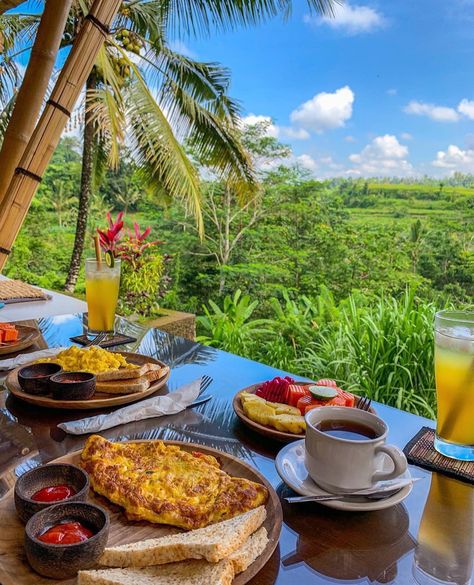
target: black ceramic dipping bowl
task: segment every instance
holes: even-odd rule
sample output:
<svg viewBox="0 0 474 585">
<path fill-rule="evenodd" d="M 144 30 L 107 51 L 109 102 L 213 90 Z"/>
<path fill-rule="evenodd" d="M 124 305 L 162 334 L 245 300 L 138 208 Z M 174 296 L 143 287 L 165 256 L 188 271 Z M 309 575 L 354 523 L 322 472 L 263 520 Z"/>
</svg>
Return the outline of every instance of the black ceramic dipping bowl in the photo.
<svg viewBox="0 0 474 585">
<path fill-rule="evenodd" d="M 21 368 L 18 372 L 18 381 L 22 389 L 27 393 L 37 395 L 45 395 L 50 393 L 50 378 L 57 373 L 61 372 L 62 368 L 59 364 L 53 363 L 37 363 Z"/>
<path fill-rule="evenodd" d="M 50 382 L 50 388 L 54 399 L 59 400 L 86 400 L 92 397 L 95 392 L 96 386 L 96 375 L 86 372 L 61 372 L 51 377 Z"/>
<path fill-rule="evenodd" d="M 25 528 L 25 550 L 27 559 L 32 568 L 41 575 L 52 578 L 63 579 L 74 577 L 79 570 L 87 569 L 93 567 L 103 552 L 107 542 L 109 530 L 109 518 L 106 511 L 95 505 L 82 502 L 69 502 L 54 505 L 39 512 L 30 518 Z M 37 537 L 52 527 L 58 524 L 77 521 L 93 532 L 93 536 L 85 541 L 73 544 L 50 544 L 40 541 Z"/>
<path fill-rule="evenodd" d="M 26 472 L 17 479 L 14 489 L 14 496 L 16 511 L 21 520 L 25 523 L 36 513 L 60 502 L 39 502 L 31 499 L 34 493 L 46 487 L 65 484 L 73 488 L 76 493 L 67 499 L 62 501 L 62 503 L 78 501 L 85 501 L 88 495 L 89 489 L 89 478 L 86 472 L 77 466 L 69 464 L 52 464 L 41 466 Z"/>
</svg>

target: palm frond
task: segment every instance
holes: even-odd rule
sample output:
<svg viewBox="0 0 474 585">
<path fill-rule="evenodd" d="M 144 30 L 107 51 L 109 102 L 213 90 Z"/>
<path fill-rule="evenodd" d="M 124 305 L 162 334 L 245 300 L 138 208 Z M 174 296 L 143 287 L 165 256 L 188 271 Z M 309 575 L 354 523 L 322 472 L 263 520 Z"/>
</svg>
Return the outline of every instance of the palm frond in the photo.
<svg viewBox="0 0 474 585">
<path fill-rule="evenodd" d="M 104 153 L 107 153 L 106 157 L 108 164 L 111 168 L 117 168 L 119 163 L 120 155 L 120 147 L 124 141 L 124 134 L 125 120 L 123 104 L 119 96 L 112 91 L 109 86 L 103 86 L 99 88 L 88 92 L 88 104 L 87 108 L 90 112 L 96 129 L 96 133 L 102 149 Z"/>
<path fill-rule="evenodd" d="M 87 99 L 87 109 L 91 113 L 98 137 L 98 142 L 105 158 L 111 168 L 118 168 L 120 156 L 120 148 L 124 141 L 126 123 L 123 96 L 121 88 L 122 80 L 115 70 L 112 61 L 114 56 L 110 54 L 110 48 L 104 45 L 99 52 L 96 62 L 96 69 L 103 81 L 98 88 L 88 92 Z"/>
<path fill-rule="evenodd" d="M 4 39 L 5 49 L 10 50 L 16 47 L 18 48 L 21 44 L 26 42 L 29 43 L 34 39 L 41 18 L 41 14 L 21 14 L 16 13 L 12 14 L 5 14 L 0 17 L 0 26 Z"/>
<path fill-rule="evenodd" d="M 171 50 L 167 45 L 150 45 L 144 59 L 148 65 L 146 72 L 146 77 L 149 82 L 157 86 L 164 85 L 169 81 L 177 83 L 194 99 L 200 102 L 217 115 L 231 119 L 233 123 L 237 123 L 240 113 L 240 108 L 237 102 L 229 98 L 227 94 L 231 78 L 230 70 L 217 63 L 207 63 L 197 61 Z"/>
<path fill-rule="evenodd" d="M 181 139 L 191 138 L 194 150 L 200 160 L 232 184 L 242 186 L 245 182 L 249 186 L 257 184 L 251 161 L 240 140 L 238 129 L 228 117 L 220 116 L 201 105 L 193 96 L 189 94 L 176 82 L 168 80 L 158 98 L 160 105 L 167 115 L 173 128 L 177 128 Z"/>
<path fill-rule="evenodd" d="M 241 26 L 253 25 L 261 22 L 266 19 L 282 14 L 286 17 L 290 15 L 293 2 L 289 0 L 215 0 L 211 2 L 204 0 L 160 0 L 155 2 L 161 6 L 161 20 L 165 23 L 168 30 L 178 35 L 187 35 L 208 34 L 214 29 L 226 30 Z M 335 4 L 341 4 L 343 0 L 306 0 L 310 10 L 326 15 L 333 15 Z"/>
<path fill-rule="evenodd" d="M 165 189 L 171 196 L 181 199 L 189 210 L 195 216 L 200 234 L 204 232 L 201 211 L 201 201 L 198 174 L 192 163 L 185 153 L 184 149 L 175 136 L 172 128 L 166 116 L 154 98 L 136 65 L 132 63 L 132 67 L 134 74 L 132 81 L 126 88 L 129 94 L 127 101 L 127 112 L 132 132 L 132 155 L 140 168 L 142 175 L 150 185 L 154 183 Z"/>
<path fill-rule="evenodd" d="M 1 45 L 0 56 L 0 107 L 4 107 L 12 97 L 21 80 L 20 69 L 16 57 L 18 53 L 25 52 L 29 50 L 40 19 L 38 15 L 8 14 L 0 16 L 0 39 Z"/>
<path fill-rule="evenodd" d="M 125 7 L 125 11 L 129 5 L 130 7 L 127 14 L 119 13 L 114 22 L 114 27 L 121 28 L 123 27 L 136 33 L 152 42 L 156 42 L 163 37 L 165 32 L 164 27 L 164 23 L 162 17 L 162 8 L 161 3 L 153 0 L 149 1 L 144 1 L 140 0 L 135 2 L 129 2 Z"/>
<path fill-rule="evenodd" d="M 14 106 L 16 95 L 13 95 L 10 99 L 2 108 L 0 115 L 0 145 L 3 141 L 3 138 L 7 128 Z"/>
</svg>

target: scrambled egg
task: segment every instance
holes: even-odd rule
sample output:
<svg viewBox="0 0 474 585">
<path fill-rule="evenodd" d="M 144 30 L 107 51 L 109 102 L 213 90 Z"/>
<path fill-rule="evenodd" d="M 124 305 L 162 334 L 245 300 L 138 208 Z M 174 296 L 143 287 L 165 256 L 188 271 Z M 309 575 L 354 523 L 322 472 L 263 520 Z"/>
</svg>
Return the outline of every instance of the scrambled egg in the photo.
<svg viewBox="0 0 474 585">
<path fill-rule="evenodd" d="M 52 362 L 60 364 L 65 371 L 85 371 L 96 374 L 116 370 L 120 368 L 133 369 L 139 366 L 128 363 L 124 357 L 118 353 L 108 351 L 97 346 L 93 346 L 90 348 L 80 348 L 73 346 L 53 357 L 39 360 L 37 362 Z"/>
</svg>

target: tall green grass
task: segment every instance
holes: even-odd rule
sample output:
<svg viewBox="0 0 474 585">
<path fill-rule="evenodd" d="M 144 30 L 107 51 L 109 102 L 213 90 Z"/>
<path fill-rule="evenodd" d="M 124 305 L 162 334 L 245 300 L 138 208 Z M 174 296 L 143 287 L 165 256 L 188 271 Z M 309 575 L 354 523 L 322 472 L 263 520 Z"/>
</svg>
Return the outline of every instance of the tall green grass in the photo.
<svg viewBox="0 0 474 585">
<path fill-rule="evenodd" d="M 296 364 L 299 373 L 310 376 L 321 372 L 336 379 L 345 388 L 356 393 L 364 394 L 378 401 L 412 412 L 434 418 L 436 414 L 436 400 L 434 386 L 433 335 L 434 305 L 427 303 L 417 303 L 413 291 L 407 291 L 401 299 L 383 297 L 370 307 L 360 306 L 354 298 L 350 298 L 347 304 L 340 313 L 337 321 L 326 326 L 303 351 Z"/>
<path fill-rule="evenodd" d="M 387 296 L 374 301 L 356 293 L 337 304 L 328 289 L 323 287 L 320 295 L 314 298 L 304 297 L 292 299 L 286 294 L 282 300 L 273 299 L 267 308 L 268 318 L 255 320 L 254 316 L 260 308 L 258 302 L 238 293 L 232 297 L 226 297 L 222 309 L 212 301 L 198 321 L 203 335 L 200 341 L 313 379 L 328 377 L 334 378 L 347 390 L 369 396 L 375 400 L 418 414 L 434 418 L 436 414 L 436 400 L 434 387 L 433 337 L 434 304 L 418 301 L 414 290 L 408 290 L 399 298 Z"/>
</svg>

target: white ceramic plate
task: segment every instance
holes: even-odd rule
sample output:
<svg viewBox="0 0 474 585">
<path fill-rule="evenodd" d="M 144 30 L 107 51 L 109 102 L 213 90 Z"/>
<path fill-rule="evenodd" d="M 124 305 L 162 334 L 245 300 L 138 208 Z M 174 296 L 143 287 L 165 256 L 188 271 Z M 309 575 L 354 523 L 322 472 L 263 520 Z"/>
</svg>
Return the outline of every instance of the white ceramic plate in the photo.
<svg viewBox="0 0 474 585">
<path fill-rule="evenodd" d="M 305 464 L 305 443 L 303 439 L 291 443 L 284 447 L 278 454 L 275 462 L 277 471 L 283 481 L 296 492 L 302 496 L 319 495 L 325 495 L 329 493 L 320 487 L 309 477 Z M 412 483 L 391 496 L 381 500 L 373 500 L 361 497 L 356 500 L 354 498 L 338 500 L 320 501 L 319 504 L 335 509 L 347 511 L 373 511 L 388 508 L 401 502 L 408 496 L 412 489 Z M 389 457 L 385 455 L 382 467 L 389 469 L 392 464 Z M 400 478 L 411 478 L 410 473 L 408 469 Z"/>
</svg>

